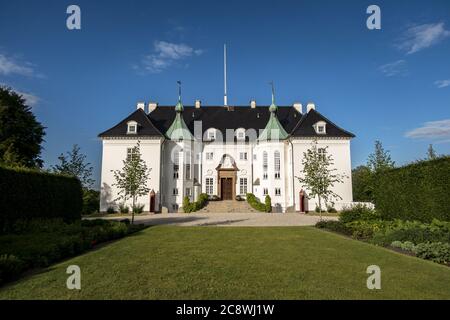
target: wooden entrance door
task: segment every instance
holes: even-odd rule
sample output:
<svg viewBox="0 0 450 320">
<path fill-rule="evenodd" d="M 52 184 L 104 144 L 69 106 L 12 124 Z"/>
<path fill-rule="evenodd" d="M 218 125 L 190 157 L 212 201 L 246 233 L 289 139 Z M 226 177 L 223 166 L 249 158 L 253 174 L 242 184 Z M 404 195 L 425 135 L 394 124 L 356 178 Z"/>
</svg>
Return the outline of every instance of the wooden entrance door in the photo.
<svg viewBox="0 0 450 320">
<path fill-rule="evenodd" d="M 222 178 L 221 181 L 221 195 L 222 200 L 232 200 L 232 178 Z"/>
</svg>

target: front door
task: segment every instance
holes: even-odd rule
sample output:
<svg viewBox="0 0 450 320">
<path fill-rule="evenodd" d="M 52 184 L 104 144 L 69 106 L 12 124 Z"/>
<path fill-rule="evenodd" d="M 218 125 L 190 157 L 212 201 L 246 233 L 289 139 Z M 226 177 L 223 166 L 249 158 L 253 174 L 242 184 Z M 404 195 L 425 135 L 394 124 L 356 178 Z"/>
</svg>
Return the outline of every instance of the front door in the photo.
<svg viewBox="0 0 450 320">
<path fill-rule="evenodd" d="M 222 200 L 232 200 L 232 178 L 222 178 L 221 181 L 221 192 Z"/>
</svg>

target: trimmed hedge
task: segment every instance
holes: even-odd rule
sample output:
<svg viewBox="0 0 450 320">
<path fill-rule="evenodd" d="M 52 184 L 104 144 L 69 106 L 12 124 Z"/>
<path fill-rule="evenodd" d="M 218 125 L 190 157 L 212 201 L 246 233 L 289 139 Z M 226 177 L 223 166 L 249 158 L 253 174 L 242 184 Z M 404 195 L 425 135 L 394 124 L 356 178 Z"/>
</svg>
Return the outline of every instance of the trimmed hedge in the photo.
<svg viewBox="0 0 450 320">
<path fill-rule="evenodd" d="M 8 226 L 12 225 L 16 221 L 20 219 L 45 218 L 61 218 L 67 222 L 73 221 L 81 219 L 82 201 L 82 188 L 78 179 L 71 177 L 33 170 L 20 168 L 10 168 L 0 167 L 0 233 L 7 231 Z"/>
<path fill-rule="evenodd" d="M 434 218 L 446 221 L 450 221 L 450 199 L 449 195 L 450 177 L 450 157 L 444 157 L 433 160 L 417 162 L 406 166 L 390 170 L 376 174 L 375 179 L 374 201 L 376 209 L 381 215 L 383 219 L 392 220 L 392 219 L 415 220 L 426 222 L 430 222 Z"/>
<path fill-rule="evenodd" d="M 197 201 L 191 203 L 189 199 L 189 197 L 184 197 L 183 202 L 183 211 L 186 213 L 194 212 L 199 210 L 201 209 L 207 204 L 208 200 L 208 195 L 202 192 L 199 196 Z"/>
<path fill-rule="evenodd" d="M 267 195 L 265 199 L 265 203 L 263 203 L 252 193 L 247 193 L 246 196 L 247 201 L 250 205 L 250 206 L 256 210 L 263 212 L 270 212 L 272 211 L 271 202 L 270 196 Z"/>
</svg>

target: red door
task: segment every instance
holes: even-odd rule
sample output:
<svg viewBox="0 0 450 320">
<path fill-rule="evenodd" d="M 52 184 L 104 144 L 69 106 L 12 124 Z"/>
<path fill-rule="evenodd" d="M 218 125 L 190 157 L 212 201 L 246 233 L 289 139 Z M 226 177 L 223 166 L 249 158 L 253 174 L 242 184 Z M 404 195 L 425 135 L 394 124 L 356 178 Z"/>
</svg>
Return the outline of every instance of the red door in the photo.
<svg viewBox="0 0 450 320">
<path fill-rule="evenodd" d="M 150 193 L 150 212 L 155 212 L 155 194 L 153 190 Z"/>
</svg>

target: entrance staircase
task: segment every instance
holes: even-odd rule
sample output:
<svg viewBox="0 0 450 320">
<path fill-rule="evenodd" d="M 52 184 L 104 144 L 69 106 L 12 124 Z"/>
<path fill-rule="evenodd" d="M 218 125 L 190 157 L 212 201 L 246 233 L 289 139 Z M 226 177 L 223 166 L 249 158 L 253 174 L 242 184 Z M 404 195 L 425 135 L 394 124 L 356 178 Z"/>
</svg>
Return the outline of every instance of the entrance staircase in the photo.
<svg viewBox="0 0 450 320">
<path fill-rule="evenodd" d="M 224 200 L 222 201 L 209 201 L 207 205 L 197 212 L 202 213 L 240 213 L 255 212 L 259 212 L 254 209 L 245 201 Z"/>
</svg>

